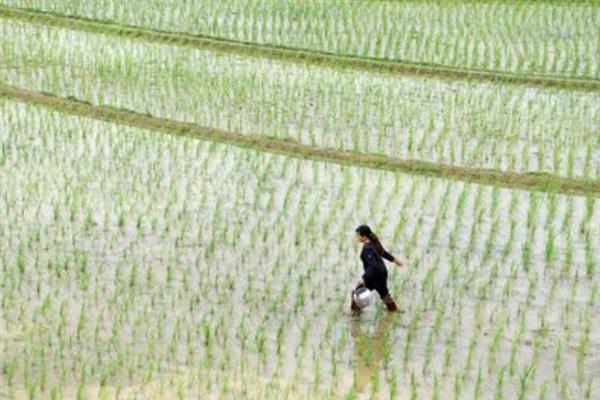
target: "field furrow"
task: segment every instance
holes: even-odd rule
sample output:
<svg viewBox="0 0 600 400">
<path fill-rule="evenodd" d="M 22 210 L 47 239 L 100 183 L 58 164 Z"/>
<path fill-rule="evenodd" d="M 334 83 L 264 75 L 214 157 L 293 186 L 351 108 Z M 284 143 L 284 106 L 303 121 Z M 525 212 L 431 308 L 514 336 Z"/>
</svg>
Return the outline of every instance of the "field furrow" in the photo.
<svg viewBox="0 0 600 400">
<path fill-rule="evenodd" d="M 517 188 L 555 193 L 565 193 L 600 197 L 600 181 L 576 179 L 547 174 L 522 174 L 486 169 L 478 169 L 441 164 L 430 163 L 417 160 L 406 160 L 373 154 L 368 154 L 304 145 L 294 141 L 270 138 L 265 136 L 246 135 L 153 116 L 132 111 L 102 106 L 96 106 L 72 98 L 68 99 L 0 84 L 0 95 L 16 100 L 44 106 L 55 111 L 136 127 L 162 131 L 167 133 L 232 144 L 238 146 L 298 158 L 303 158 L 332 163 L 416 174 L 504 187 Z"/>
</svg>

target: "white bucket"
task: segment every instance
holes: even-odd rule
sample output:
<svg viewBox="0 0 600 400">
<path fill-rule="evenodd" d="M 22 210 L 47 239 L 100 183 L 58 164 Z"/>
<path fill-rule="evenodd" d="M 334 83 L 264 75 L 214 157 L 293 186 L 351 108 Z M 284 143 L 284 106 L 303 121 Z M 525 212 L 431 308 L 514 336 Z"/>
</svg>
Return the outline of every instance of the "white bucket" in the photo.
<svg viewBox="0 0 600 400">
<path fill-rule="evenodd" d="M 360 287 L 355 289 L 353 293 L 353 298 L 356 305 L 361 308 L 365 308 L 369 306 L 373 303 L 373 292 L 365 287 Z"/>
</svg>

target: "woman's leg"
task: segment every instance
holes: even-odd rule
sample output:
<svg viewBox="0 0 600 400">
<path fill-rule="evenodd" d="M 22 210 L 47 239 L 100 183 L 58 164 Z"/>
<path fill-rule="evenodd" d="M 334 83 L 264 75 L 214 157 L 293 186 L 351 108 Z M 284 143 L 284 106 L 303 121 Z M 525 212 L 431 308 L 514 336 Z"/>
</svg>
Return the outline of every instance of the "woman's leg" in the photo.
<svg viewBox="0 0 600 400">
<path fill-rule="evenodd" d="M 392 312 L 398 310 L 397 306 L 389 291 L 387 284 L 387 273 L 385 273 L 377 283 L 376 289 L 382 300 L 385 304 L 388 310 Z"/>
</svg>

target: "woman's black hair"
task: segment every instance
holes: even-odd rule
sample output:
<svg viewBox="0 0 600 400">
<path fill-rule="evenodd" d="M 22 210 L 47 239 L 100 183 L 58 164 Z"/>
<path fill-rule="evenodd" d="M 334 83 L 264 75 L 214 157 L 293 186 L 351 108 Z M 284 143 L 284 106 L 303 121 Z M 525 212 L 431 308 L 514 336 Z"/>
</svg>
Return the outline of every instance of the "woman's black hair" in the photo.
<svg viewBox="0 0 600 400">
<path fill-rule="evenodd" d="M 375 246 L 377 252 L 381 257 L 385 252 L 385 250 L 376 234 L 374 233 L 368 225 L 362 225 L 356 227 L 356 233 L 363 237 L 368 238 Z"/>
</svg>

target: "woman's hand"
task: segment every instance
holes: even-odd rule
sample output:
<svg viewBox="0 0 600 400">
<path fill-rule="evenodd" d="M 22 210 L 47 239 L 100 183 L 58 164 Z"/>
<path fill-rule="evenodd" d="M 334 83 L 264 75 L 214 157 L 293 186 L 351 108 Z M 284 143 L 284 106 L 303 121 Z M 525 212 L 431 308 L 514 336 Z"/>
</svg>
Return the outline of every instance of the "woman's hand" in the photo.
<svg viewBox="0 0 600 400">
<path fill-rule="evenodd" d="M 394 264 L 395 264 L 399 267 L 403 267 L 404 265 L 404 264 L 401 260 L 397 259 L 395 259 Z"/>
</svg>

